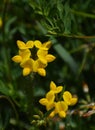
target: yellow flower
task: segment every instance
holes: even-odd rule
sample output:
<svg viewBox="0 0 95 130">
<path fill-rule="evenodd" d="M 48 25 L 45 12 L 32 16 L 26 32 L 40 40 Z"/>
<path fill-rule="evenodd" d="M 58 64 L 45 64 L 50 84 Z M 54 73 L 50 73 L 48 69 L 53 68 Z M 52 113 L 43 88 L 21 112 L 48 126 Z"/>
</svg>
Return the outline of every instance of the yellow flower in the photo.
<svg viewBox="0 0 95 130">
<path fill-rule="evenodd" d="M 19 49 L 19 54 L 13 57 L 12 58 L 13 61 L 17 63 L 20 63 L 20 65 L 23 69 L 23 75 L 25 76 L 31 73 L 31 72 L 35 72 L 42 76 L 46 76 L 46 72 L 45 68 L 48 64 L 48 62 L 52 62 L 55 58 L 53 55 L 49 54 L 48 55 L 48 51 L 51 45 L 51 42 L 49 41 L 45 43 L 42 44 L 39 40 L 31 41 L 31 40 L 26 42 L 26 45 L 23 41 L 17 40 L 17 45 Z"/>
<path fill-rule="evenodd" d="M 37 72 L 38 74 L 42 76 L 46 76 L 46 70 L 44 69 L 47 65 L 41 63 L 39 59 L 38 59 L 34 61 L 33 64 L 33 72 Z"/>
<path fill-rule="evenodd" d="M 26 42 L 26 45 L 23 41 L 17 40 L 17 44 L 18 48 L 22 50 L 32 48 L 34 47 L 34 42 L 30 40 L 31 41 Z"/>
<path fill-rule="evenodd" d="M 33 72 L 33 61 L 34 63 L 33 59 L 29 58 L 31 59 L 28 59 L 21 63 L 20 65 L 23 69 L 23 76 L 27 76 L 28 75 L 32 72 Z"/>
<path fill-rule="evenodd" d="M 51 91 L 50 91 L 46 94 L 46 98 L 43 98 L 39 100 L 39 103 L 47 107 L 45 108 L 48 110 L 49 110 L 53 108 L 54 106 L 54 102 L 55 96 L 53 92 Z"/>
<path fill-rule="evenodd" d="M 39 40 L 35 40 L 34 43 L 35 47 L 39 49 L 46 50 L 48 50 L 51 46 L 51 41 L 46 42 L 42 44 Z"/>
<path fill-rule="evenodd" d="M 48 64 L 46 63 L 51 62 L 55 60 L 55 56 L 54 56 L 50 54 L 48 54 L 48 51 L 44 50 L 38 50 L 37 53 L 37 55 L 39 59 L 43 64 Z"/>
<path fill-rule="evenodd" d="M 17 63 L 25 62 L 26 60 L 30 58 L 31 54 L 30 50 L 28 49 L 22 51 L 20 50 L 19 49 L 19 54 L 13 57 L 12 58 L 13 61 Z"/>
<path fill-rule="evenodd" d="M 72 97 L 71 93 L 69 91 L 65 91 L 63 94 L 63 98 L 64 100 L 67 104 L 68 105 L 75 105 L 76 104 L 78 99 L 76 97 Z"/>
<path fill-rule="evenodd" d="M 63 101 L 59 101 L 55 103 L 55 108 L 54 112 L 57 114 L 62 118 L 64 117 L 65 119 L 66 115 L 66 111 L 68 110 L 68 105 Z"/>
<path fill-rule="evenodd" d="M 62 91 L 63 87 L 64 86 L 59 86 L 57 87 L 55 83 L 52 81 L 51 80 L 50 86 L 50 90 L 54 92 L 55 93 L 60 93 Z"/>
</svg>

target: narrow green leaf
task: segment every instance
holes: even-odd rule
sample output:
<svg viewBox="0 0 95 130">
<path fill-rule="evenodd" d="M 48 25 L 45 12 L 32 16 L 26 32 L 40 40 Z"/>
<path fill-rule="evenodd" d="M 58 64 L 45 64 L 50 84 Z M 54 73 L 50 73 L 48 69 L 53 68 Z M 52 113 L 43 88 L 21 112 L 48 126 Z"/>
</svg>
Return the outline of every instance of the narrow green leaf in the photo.
<svg viewBox="0 0 95 130">
<path fill-rule="evenodd" d="M 60 44 L 56 44 L 55 46 L 54 44 L 54 48 L 63 60 L 70 66 L 71 70 L 75 73 L 77 72 L 78 68 L 77 64 L 73 58 L 65 48 Z"/>
<path fill-rule="evenodd" d="M 1 80 L 0 81 L 0 91 L 2 94 L 9 95 L 9 90 Z"/>
</svg>

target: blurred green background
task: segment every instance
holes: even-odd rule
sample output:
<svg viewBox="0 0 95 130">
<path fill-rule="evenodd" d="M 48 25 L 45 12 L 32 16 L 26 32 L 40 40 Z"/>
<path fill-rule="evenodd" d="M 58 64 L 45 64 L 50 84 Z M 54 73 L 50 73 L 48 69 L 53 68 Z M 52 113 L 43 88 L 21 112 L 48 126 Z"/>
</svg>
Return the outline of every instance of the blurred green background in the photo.
<svg viewBox="0 0 95 130">
<path fill-rule="evenodd" d="M 94 116 L 95 110 L 91 109 L 94 105 L 95 99 L 95 0 L 77 0 L 79 1 L 74 0 L 70 1 L 70 0 L 65 1 L 65 0 L 28 0 L 0 0 L 0 63 L 0 130 L 38 130 L 42 129 L 51 130 L 88 130 L 95 130 L 95 121 Z M 34 81 L 32 79 L 34 78 L 29 76 L 25 77 L 22 76 L 22 70 L 18 64 L 15 63 L 10 59 L 17 54 L 18 50 L 16 42 L 17 40 L 21 40 L 25 42 L 29 40 L 40 40 L 42 43 L 51 40 L 52 42 L 52 46 L 50 50 L 49 49 L 50 53 L 56 56 L 56 60 L 49 64 L 46 69 L 47 73 L 46 77 L 42 77 L 36 74 Z M 38 122 L 32 124 L 31 122 L 34 120 L 33 115 L 38 114 L 40 110 L 46 112 L 43 106 L 39 105 L 39 99 L 45 95 L 49 89 L 49 85 L 51 80 L 55 82 L 57 85 L 61 85 L 66 86 L 66 90 L 68 90 L 74 94 L 78 95 L 78 102 L 76 106 L 72 109 L 77 111 L 65 119 L 57 119 L 45 122 L 44 125 L 37 125 Z"/>
</svg>

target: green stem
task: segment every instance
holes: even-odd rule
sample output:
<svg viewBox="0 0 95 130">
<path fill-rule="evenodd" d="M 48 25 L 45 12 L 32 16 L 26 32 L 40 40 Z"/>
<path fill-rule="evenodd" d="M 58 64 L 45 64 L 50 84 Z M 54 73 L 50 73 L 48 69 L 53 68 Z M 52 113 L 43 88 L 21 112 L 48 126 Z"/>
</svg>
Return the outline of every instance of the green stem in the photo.
<svg viewBox="0 0 95 130">
<path fill-rule="evenodd" d="M 74 14 L 79 15 L 81 16 L 90 18 L 95 19 L 95 15 L 93 14 L 83 12 L 72 10 L 74 9 L 69 10 Z"/>
<path fill-rule="evenodd" d="M 63 37 L 61 36 L 71 38 L 84 39 L 94 39 L 95 37 L 95 36 L 84 36 L 86 35 L 82 36 L 81 36 L 73 34 L 72 35 L 61 33 L 57 33 L 52 31 L 48 31 L 47 37 L 48 36 L 53 35 L 59 37 Z"/>
<path fill-rule="evenodd" d="M 79 75 L 81 73 L 85 65 L 87 59 L 88 53 L 88 52 L 89 51 L 85 50 L 83 58 L 82 63 L 79 70 Z"/>
</svg>

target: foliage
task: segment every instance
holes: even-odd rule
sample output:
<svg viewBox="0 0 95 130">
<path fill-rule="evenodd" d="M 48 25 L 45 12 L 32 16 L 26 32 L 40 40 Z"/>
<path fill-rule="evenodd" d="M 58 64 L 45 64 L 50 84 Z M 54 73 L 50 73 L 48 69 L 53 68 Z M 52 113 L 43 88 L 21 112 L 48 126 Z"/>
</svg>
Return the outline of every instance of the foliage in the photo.
<svg viewBox="0 0 95 130">
<path fill-rule="evenodd" d="M 87 0 L 82 1 L 82 0 L 75 1 L 75 0 L 70 1 L 70 0 L 65 1 L 65 0 L 27 0 L 4 0 L 0 2 L 0 59 L 0 130 L 44 130 L 42 129 L 50 130 L 54 129 L 55 130 L 70 130 L 68 129 L 75 130 L 88 130 L 86 129 L 94 130 L 95 128 L 94 113 L 95 115 L 95 100 L 94 96 L 95 76 L 95 38 L 95 25 L 94 21 L 95 17 L 95 11 L 94 4 L 95 6 L 95 1 Z M 12 57 L 18 53 L 17 40 L 24 41 L 25 43 L 30 40 L 34 41 L 37 40 L 41 41 L 43 43 L 47 41 L 51 41 L 52 45 L 48 53 L 53 55 L 57 58 L 45 68 L 47 73 L 45 77 L 41 77 L 41 76 L 35 73 L 25 76 L 22 75 L 22 69 L 17 64 L 12 61 Z M 66 118 L 61 118 L 57 116 L 50 119 L 48 116 L 53 110 L 53 108 L 48 111 L 39 103 L 39 100 L 44 97 L 49 90 L 49 85 L 52 80 L 59 86 L 64 86 L 65 91 L 69 91 L 73 94 L 78 97 L 78 103 L 74 106 L 70 107 L 68 112 Z M 63 93 L 57 96 L 62 96 Z"/>
</svg>

